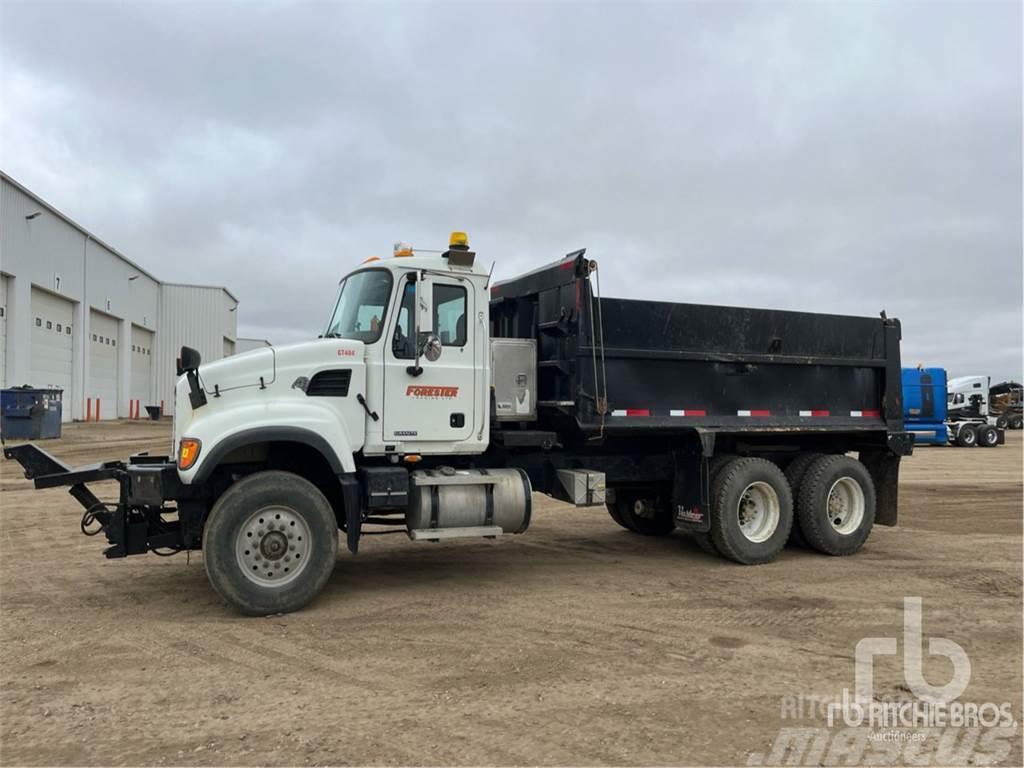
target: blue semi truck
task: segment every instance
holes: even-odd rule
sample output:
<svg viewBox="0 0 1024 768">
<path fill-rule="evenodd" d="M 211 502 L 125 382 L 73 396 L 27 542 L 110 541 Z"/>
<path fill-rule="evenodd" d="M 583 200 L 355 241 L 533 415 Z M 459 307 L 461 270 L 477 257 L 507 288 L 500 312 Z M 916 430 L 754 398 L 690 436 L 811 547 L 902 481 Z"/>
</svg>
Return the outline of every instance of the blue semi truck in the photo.
<svg viewBox="0 0 1024 768">
<path fill-rule="evenodd" d="M 958 384 L 951 389 L 945 368 L 903 368 L 902 374 L 903 408 L 905 429 L 914 435 L 915 446 L 924 444 L 992 447 L 1005 443 L 1005 431 L 990 421 L 987 410 L 988 386 L 980 377 L 964 377 L 954 381 Z M 972 408 L 964 409 L 963 402 L 969 402 Z"/>
</svg>

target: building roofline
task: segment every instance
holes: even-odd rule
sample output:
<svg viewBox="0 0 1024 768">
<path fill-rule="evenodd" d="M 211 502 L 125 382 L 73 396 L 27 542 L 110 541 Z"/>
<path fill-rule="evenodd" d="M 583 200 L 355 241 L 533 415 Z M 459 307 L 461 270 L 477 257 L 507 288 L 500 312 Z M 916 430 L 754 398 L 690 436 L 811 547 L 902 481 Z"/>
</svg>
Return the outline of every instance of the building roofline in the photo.
<svg viewBox="0 0 1024 768">
<path fill-rule="evenodd" d="M 173 287 L 196 288 L 204 289 L 221 290 L 233 300 L 236 304 L 240 303 L 236 296 L 225 286 L 202 284 L 198 284 L 178 282 L 169 282 L 161 281 L 161 285 Z"/>
<path fill-rule="evenodd" d="M 126 263 L 160 285 L 219 289 L 223 291 L 237 303 L 241 303 L 225 286 L 216 286 L 166 282 L 161 280 L 132 260 L 68 216 L 51 204 L 0 169 L 0 177 L 11 185 L 72 227 L 107 250 Z"/>
</svg>

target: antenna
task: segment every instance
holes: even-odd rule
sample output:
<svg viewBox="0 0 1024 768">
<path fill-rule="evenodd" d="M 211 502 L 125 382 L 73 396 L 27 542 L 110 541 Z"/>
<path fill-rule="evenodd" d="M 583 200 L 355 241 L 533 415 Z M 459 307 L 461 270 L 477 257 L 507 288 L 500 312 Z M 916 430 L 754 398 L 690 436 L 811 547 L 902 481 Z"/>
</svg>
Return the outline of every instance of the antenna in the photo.
<svg viewBox="0 0 1024 768">
<path fill-rule="evenodd" d="M 495 265 L 496 265 L 496 261 L 492 261 L 492 265 L 489 271 L 487 280 L 485 283 L 485 289 L 489 288 L 489 286 Z"/>
</svg>

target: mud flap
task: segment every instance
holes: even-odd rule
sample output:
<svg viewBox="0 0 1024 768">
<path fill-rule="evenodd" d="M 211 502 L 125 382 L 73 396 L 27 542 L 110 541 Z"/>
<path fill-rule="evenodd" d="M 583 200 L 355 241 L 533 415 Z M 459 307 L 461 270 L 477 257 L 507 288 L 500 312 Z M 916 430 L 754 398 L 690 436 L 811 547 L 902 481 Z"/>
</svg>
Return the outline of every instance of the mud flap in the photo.
<svg viewBox="0 0 1024 768">
<path fill-rule="evenodd" d="M 675 466 L 672 499 L 673 516 L 677 527 L 684 531 L 697 532 L 706 532 L 710 530 L 710 495 L 708 469 L 708 460 L 699 452 L 678 452 L 673 456 Z"/>
<path fill-rule="evenodd" d="M 876 507 L 875 524 L 893 526 L 897 525 L 898 511 L 898 484 L 899 466 L 901 457 L 883 449 L 861 451 L 859 455 L 860 461 L 867 469 L 871 476 L 875 486 L 876 496 Z"/>
<path fill-rule="evenodd" d="M 352 554 L 357 554 L 363 516 L 361 500 L 360 484 L 355 473 L 347 473 L 338 476 L 341 486 L 344 506 L 345 526 L 347 537 L 347 546 Z"/>
</svg>

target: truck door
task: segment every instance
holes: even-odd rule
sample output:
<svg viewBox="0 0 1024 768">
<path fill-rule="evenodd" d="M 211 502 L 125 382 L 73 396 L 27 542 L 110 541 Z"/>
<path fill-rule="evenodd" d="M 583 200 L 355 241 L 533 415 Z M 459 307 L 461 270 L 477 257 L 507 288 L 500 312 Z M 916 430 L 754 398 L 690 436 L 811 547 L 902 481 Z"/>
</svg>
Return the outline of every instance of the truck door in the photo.
<svg viewBox="0 0 1024 768">
<path fill-rule="evenodd" d="M 419 279 L 429 282 L 432 296 L 433 332 L 441 339 L 442 355 L 434 362 L 420 356 L 419 365 L 423 372 L 416 375 L 407 370 L 415 365 L 415 283 L 407 282 L 402 286 L 401 297 L 394 311 L 389 344 L 385 352 L 384 403 L 383 428 L 385 441 L 403 442 L 406 450 L 430 450 L 430 445 L 416 446 L 421 443 L 462 441 L 472 436 L 475 420 L 482 415 L 474 413 L 474 394 L 478 373 L 474 364 L 476 345 L 480 343 L 478 324 L 474 322 L 473 290 L 468 282 L 439 275 L 427 274 Z"/>
</svg>

